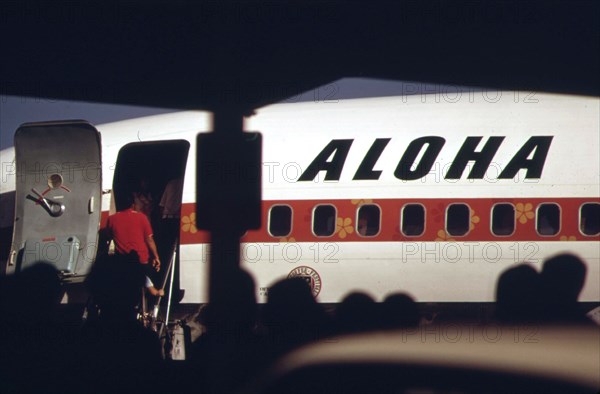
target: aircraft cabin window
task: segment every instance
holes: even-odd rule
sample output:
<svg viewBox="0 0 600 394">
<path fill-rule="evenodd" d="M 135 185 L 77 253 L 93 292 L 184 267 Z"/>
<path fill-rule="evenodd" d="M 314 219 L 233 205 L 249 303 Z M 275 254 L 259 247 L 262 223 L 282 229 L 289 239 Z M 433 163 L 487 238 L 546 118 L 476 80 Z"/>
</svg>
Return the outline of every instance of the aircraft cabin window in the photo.
<svg viewBox="0 0 600 394">
<path fill-rule="evenodd" d="M 336 216 L 337 218 L 336 208 L 332 205 L 317 205 L 313 211 L 313 233 L 317 236 L 330 236 L 334 234 L 336 225 Z"/>
<path fill-rule="evenodd" d="M 580 211 L 580 231 L 585 235 L 590 236 L 594 236 L 600 234 L 600 203 L 586 203 L 581 206 Z"/>
<path fill-rule="evenodd" d="M 539 235 L 546 236 L 552 236 L 558 234 L 560 227 L 560 214 L 561 216 L 560 208 L 557 204 L 551 203 L 545 203 L 539 205 L 537 209 L 536 218 L 536 230 Z"/>
<path fill-rule="evenodd" d="M 406 236 L 419 236 L 423 234 L 425 227 L 425 210 L 423 206 L 419 204 L 406 204 L 403 208 L 401 212 L 401 229 L 402 233 Z"/>
<path fill-rule="evenodd" d="M 456 236 L 463 236 L 467 234 L 469 230 L 471 218 L 470 209 L 467 204 L 452 204 L 448 206 L 446 213 L 446 230 L 449 235 Z"/>
<path fill-rule="evenodd" d="M 509 236 L 513 234 L 515 230 L 515 208 L 512 204 L 508 203 L 501 203 L 495 204 L 492 208 L 492 214 L 491 229 L 493 234 L 497 236 Z"/>
<path fill-rule="evenodd" d="M 379 233 L 380 229 L 381 213 L 379 206 L 370 204 L 368 205 L 363 205 L 358 208 L 358 212 L 356 224 L 357 224 L 357 233 L 362 236 L 370 237 L 375 236 Z"/>
<path fill-rule="evenodd" d="M 284 237 L 288 236 L 291 232 L 292 226 L 292 210 L 290 206 L 284 205 L 275 205 L 270 208 L 268 222 L 269 225 L 268 230 L 270 235 L 276 237 Z"/>
</svg>

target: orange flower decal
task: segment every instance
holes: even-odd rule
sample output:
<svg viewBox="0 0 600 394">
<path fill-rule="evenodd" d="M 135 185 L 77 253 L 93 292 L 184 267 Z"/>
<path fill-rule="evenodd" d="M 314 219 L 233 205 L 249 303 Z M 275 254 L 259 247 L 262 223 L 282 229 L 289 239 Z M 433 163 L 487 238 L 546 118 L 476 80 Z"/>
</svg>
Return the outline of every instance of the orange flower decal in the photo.
<svg viewBox="0 0 600 394">
<path fill-rule="evenodd" d="M 283 238 L 280 238 L 280 243 L 285 243 L 287 242 L 292 243 L 296 242 L 296 239 L 293 237 L 288 237 L 290 238 L 285 237 L 281 237 Z"/>
<path fill-rule="evenodd" d="M 455 239 L 451 238 L 447 232 L 443 229 L 442 229 L 437 232 L 437 238 L 434 240 L 437 242 L 455 242 Z"/>
<path fill-rule="evenodd" d="M 524 203 L 517 203 L 516 206 L 516 217 L 518 221 L 522 224 L 524 224 L 529 220 L 533 219 L 534 218 L 533 205 L 530 203 L 522 204 Z"/>
<path fill-rule="evenodd" d="M 189 232 L 193 234 L 195 234 L 198 230 L 196 226 L 196 214 L 195 212 L 191 212 L 189 216 L 186 216 L 182 217 L 182 225 L 181 227 L 183 232 Z"/>
<path fill-rule="evenodd" d="M 337 233 L 339 237 L 343 239 L 349 234 L 353 233 L 354 229 L 352 225 L 352 219 L 350 218 L 344 218 L 338 217 L 336 221 L 336 228 L 335 232 Z"/>
<path fill-rule="evenodd" d="M 474 214 L 476 213 L 472 210 L 471 211 L 471 217 L 470 226 L 470 230 L 472 230 L 474 229 L 476 224 L 480 222 L 480 217 Z"/>
<path fill-rule="evenodd" d="M 560 241 L 575 241 L 577 240 L 576 236 L 561 236 L 560 239 Z"/>
<path fill-rule="evenodd" d="M 353 205 L 357 205 L 370 204 L 373 202 L 372 199 L 355 199 L 351 200 L 351 202 Z"/>
</svg>

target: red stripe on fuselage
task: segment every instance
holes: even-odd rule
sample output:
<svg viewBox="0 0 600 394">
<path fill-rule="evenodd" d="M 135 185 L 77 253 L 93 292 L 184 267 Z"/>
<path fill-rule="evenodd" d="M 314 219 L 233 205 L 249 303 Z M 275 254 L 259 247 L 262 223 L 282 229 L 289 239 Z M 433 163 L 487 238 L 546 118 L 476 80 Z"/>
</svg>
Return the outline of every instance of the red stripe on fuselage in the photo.
<svg viewBox="0 0 600 394">
<path fill-rule="evenodd" d="M 579 211 L 582 203 L 600 203 L 600 198 L 478 198 L 476 199 L 384 199 L 362 200 L 293 200 L 263 201 L 262 228 L 258 230 L 251 230 L 242 238 L 242 242 L 381 242 L 400 241 L 411 242 L 444 241 L 448 240 L 461 241 L 486 241 L 490 242 L 511 241 L 600 241 L 600 235 L 586 236 L 579 231 Z M 509 236 L 497 236 L 491 233 L 491 211 L 493 206 L 499 203 L 522 204 L 523 209 L 516 212 L 515 232 Z M 472 222 L 470 231 L 465 236 L 450 236 L 445 231 L 445 216 L 448 205 L 457 203 L 465 203 L 471 208 Z M 336 207 L 339 224 L 334 235 L 327 237 L 316 237 L 312 231 L 312 214 L 314 207 L 322 204 L 330 204 Z M 543 236 L 538 234 L 535 227 L 537 206 L 543 203 L 554 203 L 560 205 L 561 215 L 561 224 L 559 232 L 552 236 Z M 405 236 L 400 231 L 400 213 L 403 205 L 417 203 L 425 207 L 425 232 L 419 236 Z M 358 234 L 356 228 L 357 208 L 364 203 L 378 205 L 381 209 L 381 230 L 376 236 L 366 237 Z M 182 205 L 181 234 L 181 244 L 208 243 L 210 234 L 195 227 L 195 203 L 187 203 Z M 286 237 L 273 237 L 268 233 L 267 224 L 269 209 L 274 205 L 289 205 L 292 209 L 292 232 Z"/>
</svg>

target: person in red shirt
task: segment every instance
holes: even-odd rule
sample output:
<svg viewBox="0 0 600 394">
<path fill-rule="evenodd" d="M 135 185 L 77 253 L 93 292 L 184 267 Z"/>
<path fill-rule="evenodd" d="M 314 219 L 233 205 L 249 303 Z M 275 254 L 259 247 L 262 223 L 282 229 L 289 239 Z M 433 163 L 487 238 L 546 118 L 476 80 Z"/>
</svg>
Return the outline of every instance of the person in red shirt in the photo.
<svg viewBox="0 0 600 394">
<path fill-rule="evenodd" d="M 128 208 L 120 211 L 113 215 L 109 216 L 106 227 L 106 238 L 114 241 L 116 253 L 123 256 L 131 256 L 134 251 L 137 256 L 138 261 L 147 269 L 149 262 L 158 271 L 160 268 L 160 261 L 153 235 L 152 227 L 146 215 L 135 210 L 135 205 L 132 198 L 130 198 L 131 203 Z"/>
</svg>

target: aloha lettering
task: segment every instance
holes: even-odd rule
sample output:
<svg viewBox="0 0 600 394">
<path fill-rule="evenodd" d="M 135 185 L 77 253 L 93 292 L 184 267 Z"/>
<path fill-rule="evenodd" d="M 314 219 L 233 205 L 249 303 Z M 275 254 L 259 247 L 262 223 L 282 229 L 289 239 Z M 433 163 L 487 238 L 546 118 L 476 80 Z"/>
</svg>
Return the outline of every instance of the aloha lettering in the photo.
<svg viewBox="0 0 600 394">
<path fill-rule="evenodd" d="M 489 137 L 480 150 L 476 150 L 483 137 L 475 136 L 469 136 L 458 151 L 444 179 L 461 179 L 469 162 L 474 162 L 466 179 L 483 179 L 486 172 L 505 137 L 501 136 Z M 446 141 L 443 137 L 436 136 L 428 136 L 415 139 L 408 146 L 401 158 L 394 172 L 396 178 L 402 180 L 417 180 L 427 175 L 431 170 Z M 526 170 L 525 179 L 540 179 L 553 136 L 532 136 L 518 151 L 499 174 L 498 179 L 513 179 L 521 169 Z M 347 157 L 354 139 L 334 139 L 320 152 L 298 179 L 298 181 L 313 181 L 320 171 L 325 171 L 325 181 L 339 181 Z M 381 175 L 382 171 L 374 170 L 375 165 L 391 139 L 387 138 L 380 138 L 375 140 L 358 167 L 352 180 L 378 180 Z M 424 151 L 417 163 L 416 160 L 419 154 Z"/>
</svg>

